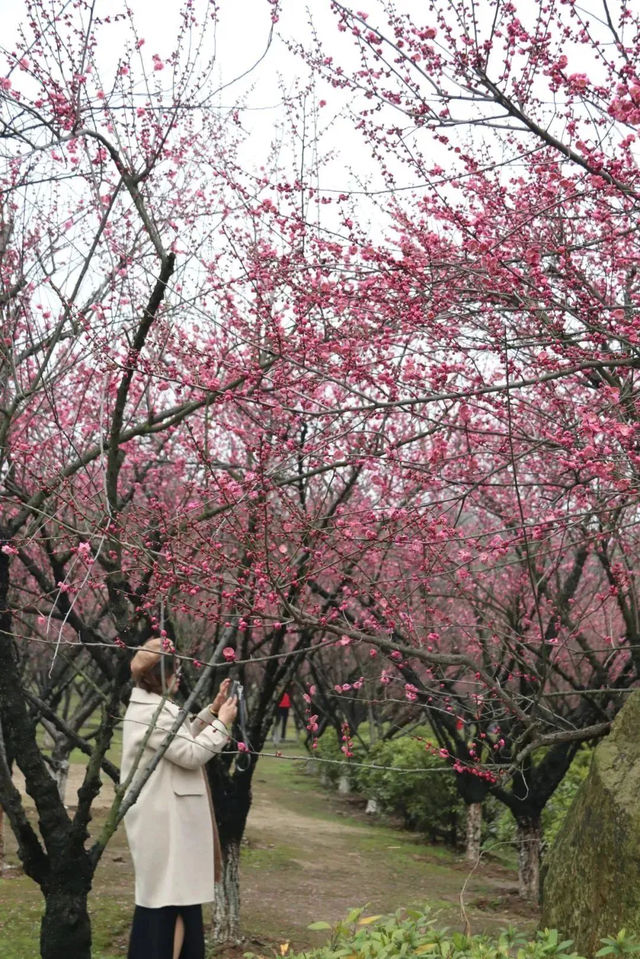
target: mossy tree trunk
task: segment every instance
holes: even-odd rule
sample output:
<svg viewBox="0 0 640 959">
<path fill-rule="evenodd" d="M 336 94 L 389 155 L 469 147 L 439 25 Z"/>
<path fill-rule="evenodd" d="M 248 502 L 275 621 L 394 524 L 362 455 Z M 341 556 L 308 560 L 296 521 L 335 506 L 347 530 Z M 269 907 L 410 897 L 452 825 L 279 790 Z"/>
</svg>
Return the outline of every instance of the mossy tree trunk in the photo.
<svg viewBox="0 0 640 959">
<path fill-rule="evenodd" d="M 614 722 L 610 734 L 594 750 L 588 776 L 580 787 L 552 848 L 546 856 L 542 918 L 542 925 L 558 929 L 562 936 L 574 940 L 574 948 L 580 955 L 589 956 L 598 952 L 603 937 L 616 934 L 623 928 L 636 940 L 640 935 L 640 778 L 640 691 L 634 691 Z"/>
</svg>

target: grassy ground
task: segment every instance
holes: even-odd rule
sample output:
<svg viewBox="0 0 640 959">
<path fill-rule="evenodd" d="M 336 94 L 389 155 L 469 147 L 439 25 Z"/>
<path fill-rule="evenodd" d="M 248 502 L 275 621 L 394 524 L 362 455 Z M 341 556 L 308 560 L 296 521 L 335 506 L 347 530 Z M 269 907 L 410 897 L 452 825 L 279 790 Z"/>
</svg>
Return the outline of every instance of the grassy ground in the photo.
<svg viewBox="0 0 640 959">
<path fill-rule="evenodd" d="M 287 744 L 284 759 L 262 757 L 254 776 L 254 800 L 241 857 L 242 927 L 248 943 L 240 950 L 224 950 L 223 957 L 239 956 L 245 948 L 271 955 L 271 947 L 290 940 L 296 949 L 321 942 L 324 934 L 309 932 L 307 925 L 317 919 L 337 921 L 353 906 L 368 903 L 371 912 L 389 912 L 402 905 L 429 903 L 438 912 L 440 925 L 463 929 L 466 917 L 475 933 L 511 924 L 527 930 L 535 926 L 535 914 L 517 901 L 514 871 L 494 863 L 484 863 L 471 874 L 462 859 L 444 848 L 423 845 L 418 836 L 369 821 L 358 802 L 324 791 L 306 769 L 306 764 L 290 757 L 303 754 L 303 749 Z M 114 959 L 124 956 L 132 910 L 133 883 L 132 868 L 122 828 L 108 847 L 96 875 L 90 903 L 93 927 L 94 959 Z M 37 959 L 41 896 L 34 883 L 12 867 L 0 881 L 0 956 L 4 959 Z M 8 864 L 16 866 L 18 862 L 13 836 L 6 839 Z M 106 813 L 99 809 L 93 824 L 96 833 Z"/>
</svg>

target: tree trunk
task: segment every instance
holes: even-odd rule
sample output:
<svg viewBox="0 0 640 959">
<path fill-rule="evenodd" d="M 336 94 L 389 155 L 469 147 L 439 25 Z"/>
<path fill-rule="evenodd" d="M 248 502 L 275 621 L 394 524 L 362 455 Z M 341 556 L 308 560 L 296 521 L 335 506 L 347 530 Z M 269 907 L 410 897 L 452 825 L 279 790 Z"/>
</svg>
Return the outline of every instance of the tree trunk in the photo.
<svg viewBox="0 0 640 959">
<path fill-rule="evenodd" d="M 519 896 L 526 901 L 537 903 L 540 898 L 540 862 L 542 838 L 542 828 L 540 816 L 517 820 L 517 834 L 519 869 Z"/>
<path fill-rule="evenodd" d="M 66 881 L 64 889 L 61 885 L 45 894 L 45 912 L 41 923 L 40 946 L 42 959 L 91 959 L 91 929 L 87 906 L 88 889 L 79 888 L 69 889 L 70 883 Z"/>
<path fill-rule="evenodd" d="M 215 883 L 215 899 L 213 909 L 213 940 L 217 943 L 240 942 L 239 909 L 240 904 L 239 881 L 239 869 L 240 847 L 239 841 L 231 840 L 223 850 L 223 873 L 220 881 Z"/>
<path fill-rule="evenodd" d="M 69 771 L 69 763 L 67 759 L 60 759 L 55 762 L 54 770 L 52 774 L 57 786 L 61 801 L 66 806 L 65 799 L 66 789 Z"/>
<path fill-rule="evenodd" d="M 344 773 L 339 776 L 337 788 L 339 794 L 343 795 L 347 795 L 351 793 L 351 783 L 350 778 L 348 774 Z"/>
<path fill-rule="evenodd" d="M 474 864 L 479 861 L 481 850 L 481 834 L 483 813 L 482 808 L 482 803 L 475 802 L 467 805 L 466 834 L 466 841 L 465 856 L 466 860 Z"/>
<path fill-rule="evenodd" d="M 4 809 L 0 804 L 0 879 L 4 875 L 5 863 L 4 831 Z"/>
<path fill-rule="evenodd" d="M 368 701 L 368 716 L 369 732 L 370 746 L 375 745 L 378 739 L 376 721 L 375 715 L 371 701 Z"/>
</svg>

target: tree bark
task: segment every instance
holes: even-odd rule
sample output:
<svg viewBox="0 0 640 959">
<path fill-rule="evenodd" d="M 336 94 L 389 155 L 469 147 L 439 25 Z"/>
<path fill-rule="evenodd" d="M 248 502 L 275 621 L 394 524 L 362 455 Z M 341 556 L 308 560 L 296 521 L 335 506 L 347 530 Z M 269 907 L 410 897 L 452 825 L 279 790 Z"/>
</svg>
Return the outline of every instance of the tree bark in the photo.
<svg viewBox="0 0 640 959">
<path fill-rule="evenodd" d="M 351 793 L 351 784 L 349 776 L 347 773 L 344 773 L 339 776 L 337 788 L 339 794 L 343 795 L 347 795 Z"/>
<path fill-rule="evenodd" d="M 69 762 L 66 758 L 65 759 L 57 760 L 53 777 L 57 785 L 58 790 L 62 803 L 66 805 L 65 801 L 66 789 L 69 771 Z"/>
<path fill-rule="evenodd" d="M 76 883 L 69 882 L 68 877 L 66 882 L 60 883 L 59 887 L 48 891 L 45 898 L 45 912 L 41 922 L 40 947 L 42 959 L 91 959 L 91 929 L 87 906 L 89 887 L 80 880 Z"/>
<path fill-rule="evenodd" d="M 238 942 L 240 938 L 239 913 L 240 894 L 239 889 L 239 868 L 240 848 L 251 803 L 251 781 L 257 758 L 252 756 L 248 767 L 240 769 L 224 753 L 208 764 L 207 771 L 211 787 L 222 853 L 223 869 L 221 879 L 215 883 L 215 900 L 213 909 L 214 941 L 218 943 Z"/>
<path fill-rule="evenodd" d="M 467 805 L 466 834 L 466 839 L 465 856 L 466 860 L 475 864 L 479 861 L 481 850 L 481 836 L 483 812 L 482 803 L 475 802 Z"/>
<path fill-rule="evenodd" d="M 213 909 L 213 940 L 217 943 L 238 943 L 240 939 L 239 907 L 240 905 L 239 874 L 240 842 L 232 839 L 223 850 L 223 872 L 220 881 L 215 883 L 215 899 Z"/>
<path fill-rule="evenodd" d="M 528 818 L 517 820 L 517 833 L 519 872 L 519 896 L 526 901 L 537 903 L 540 898 L 540 864 L 542 837 L 542 828 L 540 815 Z"/>
</svg>

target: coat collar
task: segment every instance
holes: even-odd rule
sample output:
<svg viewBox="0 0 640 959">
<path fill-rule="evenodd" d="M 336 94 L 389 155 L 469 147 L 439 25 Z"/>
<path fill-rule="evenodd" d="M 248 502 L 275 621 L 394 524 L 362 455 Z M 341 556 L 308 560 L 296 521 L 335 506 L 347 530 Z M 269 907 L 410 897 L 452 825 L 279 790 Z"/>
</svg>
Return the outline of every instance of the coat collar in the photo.
<svg viewBox="0 0 640 959">
<path fill-rule="evenodd" d="M 156 693 L 148 691 L 140 687 L 134 686 L 131 692 L 130 701 L 132 703 L 157 706 L 162 701 L 162 697 Z M 164 706 L 169 707 L 178 708 L 174 702 L 169 699 L 164 699 Z"/>
</svg>

